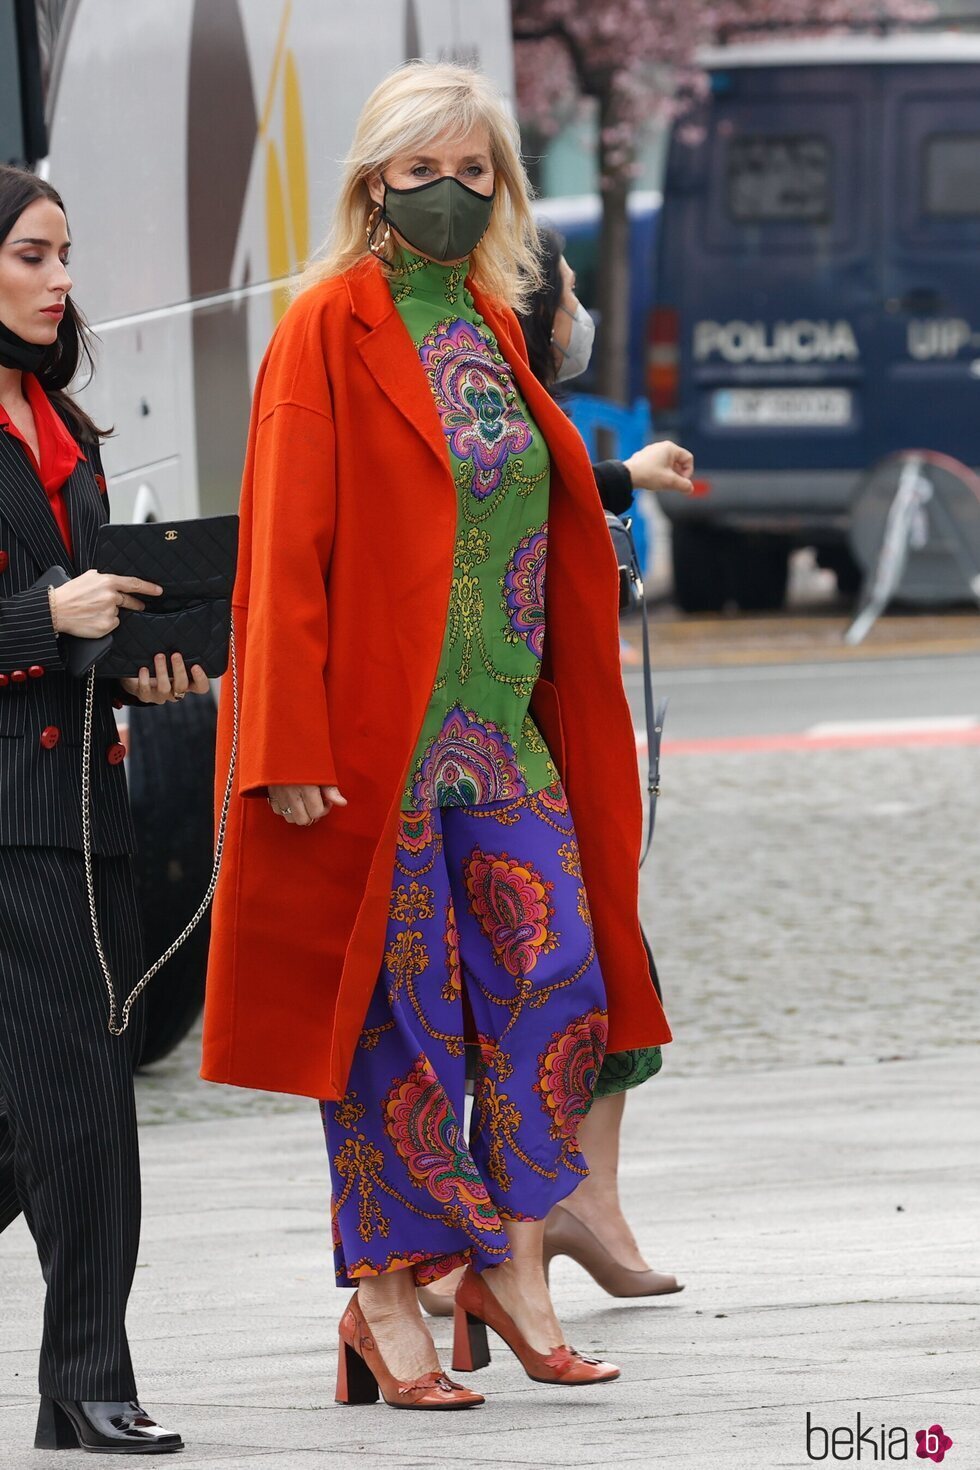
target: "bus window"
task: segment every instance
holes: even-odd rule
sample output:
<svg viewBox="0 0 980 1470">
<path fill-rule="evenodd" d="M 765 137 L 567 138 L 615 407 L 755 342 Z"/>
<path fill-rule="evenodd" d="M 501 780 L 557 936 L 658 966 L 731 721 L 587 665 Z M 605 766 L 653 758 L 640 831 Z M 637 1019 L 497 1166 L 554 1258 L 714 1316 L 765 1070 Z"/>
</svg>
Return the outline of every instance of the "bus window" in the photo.
<svg viewBox="0 0 980 1470">
<path fill-rule="evenodd" d="M 831 216 L 831 148 L 825 136 L 801 135 L 756 135 L 731 138 L 727 154 L 727 192 L 729 213 L 733 219 L 742 223 L 791 220 L 827 223 Z"/>
<path fill-rule="evenodd" d="M 41 60 L 42 85 L 45 98 L 48 94 L 56 61 L 58 41 L 67 13 L 74 6 L 74 0 L 36 0 L 38 38 Z"/>
<path fill-rule="evenodd" d="M 0 161 L 31 166 L 47 153 L 47 143 L 41 86 L 36 14 L 34 0 L 0 0 Z"/>
<path fill-rule="evenodd" d="M 922 214 L 944 218 L 963 218 L 980 216 L 980 133 L 965 133 L 933 134 L 924 139 L 922 161 Z"/>
<path fill-rule="evenodd" d="M 19 54 L 14 6 L 11 0 L 3 0 L 0 4 L 0 161 L 7 163 L 23 163 L 25 159 L 22 113 L 22 98 L 19 73 Z"/>
</svg>

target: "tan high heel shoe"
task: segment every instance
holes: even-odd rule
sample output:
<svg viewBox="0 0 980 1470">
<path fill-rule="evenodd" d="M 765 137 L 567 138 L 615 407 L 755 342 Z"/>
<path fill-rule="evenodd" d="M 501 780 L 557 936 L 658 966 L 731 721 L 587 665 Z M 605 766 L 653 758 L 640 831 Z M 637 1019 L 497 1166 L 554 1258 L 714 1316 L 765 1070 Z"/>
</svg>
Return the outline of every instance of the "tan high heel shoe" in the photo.
<svg viewBox="0 0 980 1470">
<path fill-rule="evenodd" d="M 650 1269 L 640 1270 L 628 1268 L 617 1261 L 590 1228 L 561 1206 L 554 1206 L 547 1218 L 544 1235 L 544 1260 L 546 1276 L 553 1257 L 564 1255 L 575 1261 L 611 1296 L 621 1298 L 672 1294 L 685 1289 L 673 1276 Z"/>
<path fill-rule="evenodd" d="M 336 1401 L 342 1404 L 368 1404 L 377 1402 L 379 1393 L 390 1407 L 403 1409 L 450 1410 L 479 1406 L 485 1402 L 483 1396 L 454 1383 L 439 1370 L 429 1372 L 409 1384 L 398 1380 L 388 1370 L 361 1309 L 355 1292 L 340 1322 Z"/>
<path fill-rule="evenodd" d="M 464 1273 L 465 1267 L 457 1267 L 430 1286 L 418 1286 L 417 1293 L 419 1303 L 427 1314 L 434 1317 L 452 1317 L 454 1309 L 453 1303 L 456 1288 Z"/>
<path fill-rule="evenodd" d="M 453 1296 L 445 1295 L 425 1286 L 418 1286 L 417 1291 L 419 1303 L 428 1315 L 434 1317 L 452 1317 L 454 1313 L 454 1307 Z"/>
<path fill-rule="evenodd" d="M 546 1356 L 532 1348 L 480 1275 L 468 1267 L 456 1292 L 455 1309 L 453 1371 L 473 1373 L 491 1362 L 486 1328 L 491 1327 L 514 1353 L 528 1377 L 537 1382 L 575 1386 L 612 1381 L 621 1375 L 618 1367 L 581 1354 L 563 1343 Z"/>
</svg>

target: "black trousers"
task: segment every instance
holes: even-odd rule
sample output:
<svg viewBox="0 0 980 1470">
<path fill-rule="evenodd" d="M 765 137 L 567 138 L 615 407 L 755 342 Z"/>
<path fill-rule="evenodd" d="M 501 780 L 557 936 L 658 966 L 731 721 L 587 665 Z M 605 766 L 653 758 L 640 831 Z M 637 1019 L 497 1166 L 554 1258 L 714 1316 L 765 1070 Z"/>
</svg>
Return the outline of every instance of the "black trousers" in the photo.
<svg viewBox="0 0 980 1470">
<path fill-rule="evenodd" d="M 126 1306 L 136 1264 L 140 1222 L 140 1182 L 133 1077 L 140 1041 L 140 1002 L 134 1007 L 129 1029 L 121 1038 L 107 1032 L 108 999 L 91 935 L 81 854 L 67 849 L 0 847 L 0 1232 L 23 1210 L 37 1249 L 47 1289 L 39 1377 L 40 1393 L 59 1399 L 127 1401 L 137 1396 L 125 1326 Z M 142 972 L 142 946 L 131 859 L 124 857 L 95 858 L 98 909 L 107 955 L 121 1001 Z"/>
</svg>

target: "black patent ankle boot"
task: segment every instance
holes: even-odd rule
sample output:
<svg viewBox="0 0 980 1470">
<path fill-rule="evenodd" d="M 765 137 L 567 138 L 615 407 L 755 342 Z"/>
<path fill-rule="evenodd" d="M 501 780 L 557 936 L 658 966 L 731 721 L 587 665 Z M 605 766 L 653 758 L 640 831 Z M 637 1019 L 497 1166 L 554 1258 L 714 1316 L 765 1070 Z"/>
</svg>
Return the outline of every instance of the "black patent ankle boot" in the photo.
<svg viewBox="0 0 980 1470">
<path fill-rule="evenodd" d="M 154 1422 L 136 1401 L 117 1402 L 62 1401 L 42 1396 L 40 1404 L 34 1448 L 45 1449 L 83 1449 L 89 1451 L 124 1453 L 165 1453 L 183 1449 L 183 1442 L 179 1434 L 166 1430 Z"/>
</svg>

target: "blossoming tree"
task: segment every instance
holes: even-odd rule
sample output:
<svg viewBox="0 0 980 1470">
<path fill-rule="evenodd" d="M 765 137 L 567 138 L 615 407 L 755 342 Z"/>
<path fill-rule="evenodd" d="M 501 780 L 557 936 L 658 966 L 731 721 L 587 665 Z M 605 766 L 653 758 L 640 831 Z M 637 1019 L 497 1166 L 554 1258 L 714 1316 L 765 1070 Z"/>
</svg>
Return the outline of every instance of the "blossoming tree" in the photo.
<svg viewBox="0 0 980 1470">
<path fill-rule="evenodd" d="M 598 305 L 603 325 L 597 380 L 599 393 L 620 402 L 626 399 L 629 310 L 628 192 L 637 170 L 634 144 L 644 124 L 680 113 L 688 100 L 704 90 L 706 80 L 695 62 L 699 45 L 785 34 L 868 28 L 929 20 L 936 10 L 930 0 L 513 0 L 518 102 L 522 119 L 549 133 L 576 98 L 593 98 L 597 107 L 599 184 L 602 206 Z"/>
</svg>

